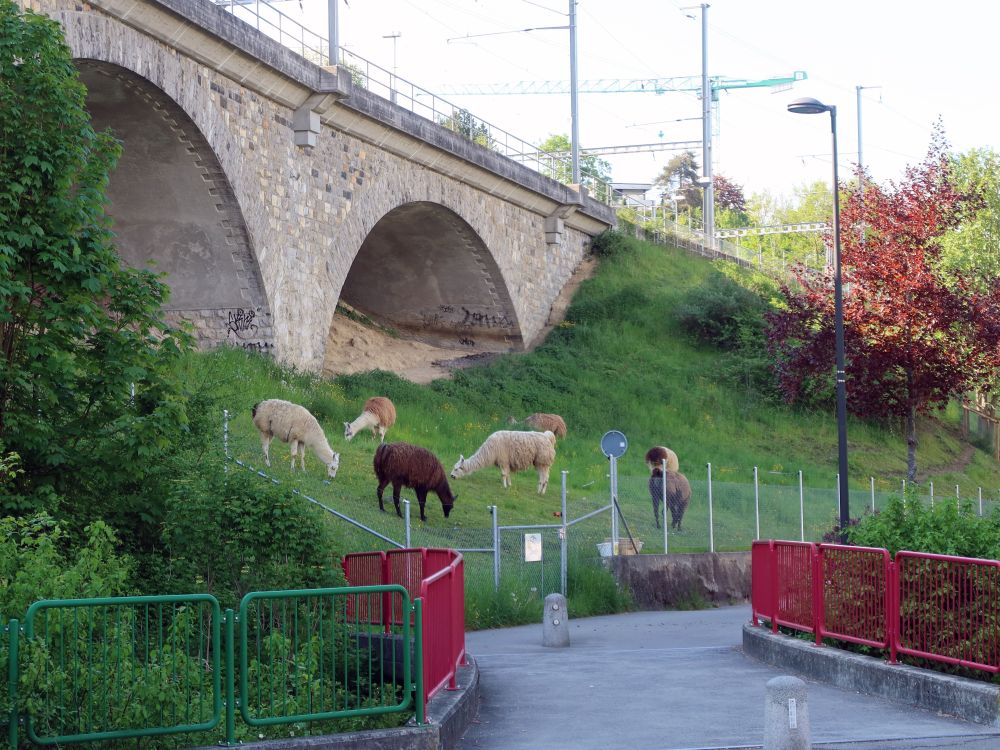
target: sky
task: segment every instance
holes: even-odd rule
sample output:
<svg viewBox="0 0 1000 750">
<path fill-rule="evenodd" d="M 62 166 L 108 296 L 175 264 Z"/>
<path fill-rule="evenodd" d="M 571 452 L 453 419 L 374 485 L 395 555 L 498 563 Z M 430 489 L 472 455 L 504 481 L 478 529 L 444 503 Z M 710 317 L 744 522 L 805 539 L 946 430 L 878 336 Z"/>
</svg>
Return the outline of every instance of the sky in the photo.
<svg viewBox="0 0 1000 750">
<path fill-rule="evenodd" d="M 811 96 L 836 107 L 840 178 L 848 177 L 858 160 L 859 122 L 857 86 L 862 86 L 860 123 L 863 160 L 873 179 L 882 182 L 902 179 L 906 165 L 919 163 L 926 153 L 934 123 L 940 118 L 953 151 L 1000 146 L 1000 98 L 995 93 L 1000 0 L 969 0 L 935 3 L 912 0 L 716 0 L 706 9 L 708 74 L 734 79 L 759 80 L 805 71 L 808 78 L 783 91 L 747 87 L 718 93 L 713 169 L 743 187 L 746 194 L 764 191 L 784 197 L 817 180 L 832 181 L 832 144 L 829 115 L 791 115 L 786 107 L 794 98 Z M 432 92 L 461 90 L 461 85 L 570 80 L 569 32 L 565 29 L 518 31 L 522 29 L 568 25 L 569 0 L 339 0 L 339 42 L 349 50 Z M 578 80 L 701 76 L 702 70 L 702 7 L 682 0 L 579 0 L 577 6 Z M 580 93 L 579 126 L 581 148 L 701 140 L 701 102 L 693 91 L 664 93 Z M 443 96 L 477 116 L 534 144 L 571 130 L 569 94 L 476 96 L 449 92 Z M 651 183 L 676 151 L 610 156 L 613 182 Z M 326 34 L 327 0 L 291 0 L 275 6 Z"/>
</svg>

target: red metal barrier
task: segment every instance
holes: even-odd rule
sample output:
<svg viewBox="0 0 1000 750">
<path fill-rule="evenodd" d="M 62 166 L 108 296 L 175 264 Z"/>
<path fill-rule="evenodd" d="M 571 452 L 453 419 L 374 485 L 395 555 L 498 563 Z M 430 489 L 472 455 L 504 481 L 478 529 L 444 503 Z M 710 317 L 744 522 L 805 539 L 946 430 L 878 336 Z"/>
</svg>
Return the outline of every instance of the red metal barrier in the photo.
<svg viewBox="0 0 1000 750">
<path fill-rule="evenodd" d="M 814 631 L 814 570 L 816 551 L 816 545 L 811 543 L 782 541 L 774 541 L 774 549 L 773 570 L 775 575 L 774 584 L 776 595 L 775 616 L 772 620 L 772 629 L 776 632 L 778 624 L 809 632 Z"/>
<path fill-rule="evenodd" d="M 887 647 L 890 641 L 889 612 L 890 599 L 888 580 L 891 561 L 888 551 L 884 549 L 827 544 L 822 544 L 817 548 L 821 595 L 818 600 L 816 637 L 828 637 L 881 648 Z"/>
<path fill-rule="evenodd" d="M 464 590 L 464 561 L 461 554 L 450 549 L 418 548 L 380 552 L 353 553 L 345 556 L 342 565 L 350 585 L 398 584 L 407 589 L 412 599 L 423 598 L 423 673 L 426 701 L 444 687 L 456 689 L 457 667 L 465 663 Z M 402 613 L 397 606 L 392 612 L 387 599 L 380 605 L 365 605 L 360 599 L 356 606 L 369 608 L 358 612 L 359 619 L 384 623 L 387 628 L 392 624 L 402 624 Z M 374 611 L 381 606 L 381 612 Z"/>
<path fill-rule="evenodd" d="M 349 584 L 354 586 L 371 585 L 381 585 L 387 581 L 385 553 L 380 551 L 356 553 L 344 557 L 341 564 Z M 388 628 L 389 620 L 390 599 L 384 596 L 379 599 L 372 597 L 352 597 L 347 599 L 347 616 L 359 622 L 384 624 Z"/>
<path fill-rule="evenodd" d="M 1000 561 L 957 557 L 901 551 L 896 554 L 896 600 L 893 651 L 995 673 L 1000 671 Z"/>
<path fill-rule="evenodd" d="M 752 604 L 754 625 L 761 617 L 769 620 L 774 631 L 781 625 L 814 634 L 818 646 L 824 637 L 888 649 L 891 663 L 899 653 L 1000 674 L 1000 561 L 899 551 L 894 562 L 885 549 L 778 541 L 755 542 L 752 548 Z"/>
<path fill-rule="evenodd" d="M 756 541 L 752 543 L 751 556 L 751 587 L 752 621 L 754 626 L 759 625 L 759 618 L 767 619 L 773 623 L 774 619 L 777 599 L 776 579 L 773 566 L 774 562 L 774 541 Z"/>
<path fill-rule="evenodd" d="M 464 560 L 460 554 L 454 552 L 454 557 L 449 565 L 422 581 L 420 597 L 424 600 L 425 621 L 423 629 L 424 645 L 424 683 L 428 699 L 446 685 L 450 689 L 457 689 L 456 675 L 458 666 L 464 662 Z M 463 603 L 461 618 L 457 617 L 457 603 Z"/>
</svg>

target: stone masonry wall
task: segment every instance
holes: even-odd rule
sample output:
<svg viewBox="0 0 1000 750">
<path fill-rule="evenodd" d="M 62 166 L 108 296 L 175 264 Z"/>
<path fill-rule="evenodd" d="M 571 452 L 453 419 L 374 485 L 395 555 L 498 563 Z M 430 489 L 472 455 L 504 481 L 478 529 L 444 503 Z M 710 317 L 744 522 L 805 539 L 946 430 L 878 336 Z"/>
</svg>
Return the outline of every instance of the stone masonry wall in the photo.
<svg viewBox="0 0 1000 750">
<path fill-rule="evenodd" d="M 546 245 L 544 217 L 325 126 L 314 148 L 294 146 L 291 111 L 91 6 L 61 0 L 43 0 L 36 5 L 61 22 L 74 57 L 112 63 L 142 76 L 169 96 L 189 116 L 216 155 L 238 203 L 260 271 L 271 316 L 276 356 L 283 361 L 311 371 L 321 369 L 328 331 L 343 282 L 367 233 L 390 209 L 413 200 L 433 201 L 449 208 L 469 223 L 484 241 L 496 261 L 512 299 L 524 342 L 530 342 L 544 326 L 552 302 L 586 252 L 589 237 L 567 226 L 559 244 Z M 225 317 L 207 310 L 198 314 L 203 328 L 219 325 L 220 331 L 205 331 L 207 339 L 226 340 Z"/>
</svg>

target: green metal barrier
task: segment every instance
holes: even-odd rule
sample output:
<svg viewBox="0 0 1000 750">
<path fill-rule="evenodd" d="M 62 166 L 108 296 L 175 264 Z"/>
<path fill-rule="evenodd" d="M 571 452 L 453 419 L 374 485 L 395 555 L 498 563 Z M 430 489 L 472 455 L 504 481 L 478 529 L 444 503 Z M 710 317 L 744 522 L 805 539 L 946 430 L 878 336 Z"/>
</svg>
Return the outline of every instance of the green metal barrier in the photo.
<svg viewBox="0 0 1000 750">
<path fill-rule="evenodd" d="M 236 707 L 247 725 L 256 727 L 416 710 L 417 723 L 423 723 L 422 684 L 413 666 L 421 664 L 421 642 L 413 636 L 420 623 L 419 601 L 413 607 L 405 587 L 393 585 L 250 593 L 241 602 L 238 615 L 229 609 L 222 615 L 218 601 L 211 595 L 153 596 L 38 601 L 28 609 L 22 629 L 17 619 L 0 625 L 0 666 L 7 661 L 6 719 L 9 749 L 15 750 L 24 737 L 36 744 L 49 745 L 211 731 L 220 726 L 225 711 L 224 744 L 236 745 Z M 380 625 L 383 606 L 390 612 L 412 612 L 397 626 Z"/>
<path fill-rule="evenodd" d="M 385 606 L 391 611 L 411 612 L 408 591 L 399 584 L 326 589 L 248 593 L 241 602 L 238 618 L 240 651 L 239 658 L 239 707 L 243 720 L 252 727 L 284 723 L 406 711 L 414 705 L 411 646 L 414 642 L 410 617 L 404 617 L 401 625 L 389 629 L 370 616 Z"/>
<path fill-rule="evenodd" d="M 12 619 L 2 629 L 7 635 L 7 646 L 6 650 L 8 682 L 7 701 L 8 739 L 9 749 L 16 750 L 18 737 L 17 690 L 18 671 L 17 667 L 19 657 L 18 653 L 20 626 L 18 620 Z"/>
<path fill-rule="evenodd" d="M 30 606 L 25 619 L 23 667 L 26 673 L 20 676 L 20 689 L 31 708 L 25 719 L 26 734 L 32 742 L 44 745 L 204 731 L 218 726 L 221 717 L 220 668 L 220 612 L 218 602 L 210 595 L 152 596 L 40 601 Z"/>
</svg>

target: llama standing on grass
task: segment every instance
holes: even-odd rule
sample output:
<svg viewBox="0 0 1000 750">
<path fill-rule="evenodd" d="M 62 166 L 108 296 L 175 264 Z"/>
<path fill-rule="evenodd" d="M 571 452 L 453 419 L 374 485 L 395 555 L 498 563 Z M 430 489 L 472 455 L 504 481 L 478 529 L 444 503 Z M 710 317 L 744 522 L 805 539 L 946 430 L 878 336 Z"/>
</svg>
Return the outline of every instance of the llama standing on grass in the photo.
<svg viewBox="0 0 1000 750">
<path fill-rule="evenodd" d="M 554 461 L 556 438 L 552 431 L 539 432 L 505 431 L 497 431 L 490 435 L 475 453 L 467 459 L 461 454 L 451 473 L 451 478 L 456 479 L 466 476 L 484 467 L 495 466 L 500 469 L 504 488 L 511 486 L 510 473 L 525 470 L 535 466 L 538 472 L 537 493 L 544 494 L 547 488 L 550 469 Z"/>
<path fill-rule="evenodd" d="M 651 472 L 657 469 L 663 469 L 662 464 L 665 459 L 666 467 L 668 471 L 679 472 L 679 461 L 675 452 L 667 447 L 661 446 L 654 446 L 645 454 L 645 460 Z"/>
<path fill-rule="evenodd" d="M 365 402 L 362 412 L 352 423 L 344 422 L 345 429 L 344 436 L 349 442 L 357 433 L 370 428 L 374 436 L 378 436 L 383 443 L 388 429 L 394 425 L 396 420 L 396 410 L 390 399 L 386 397 L 372 397 Z"/>
<path fill-rule="evenodd" d="M 656 527 L 660 529 L 660 503 L 664 496 L 664 481 L 666 485 L 665 493 L 666 505 L 671 514 L 671 527 L 680 532 L 683 515 L 689 504 L 691 492 L 690 484 L 684 475 L 668 469 L 664 477 L 661 467 L 653 469 L 648 485 L 651 499 Z"/>
<path fill-rule="evenodd" d="M 557 438 L 565 438 L 567 434 L 567 428 L 565 422 L 562 417 L 556 414 L 540 413 L 534 413 L 527 416 L 521 422 L 533 430 L 541 432 L 552 431 Z M 520 422 L 512 416 L 508 418 L 508 423 L 513 425 Z"/>
<path fill-rule="evenodd" d="M 393 500 L 397 515 L 402 517 L 400 509 L 400 490 L 403 485 L 414 489 L 419 504 L 421 521 L 426 521 L 425 504 L 428 491 L 434 491 L 440 499 L 445 518 L 448 517 L 457 497 L 452 492 L 448 483 L 443 466 L 434 454 L 424 448 L 410 444 L 401 442 L 380 445 L 376 450 L 372 466 L 378 479 L 377 494 L 380 508 L 384 513 L 383 492 L 386 486 L 391 483 L 393 487 Z"/>
<path fill-rule="evenodd" d="M 335 478 L 339 465 L 339 454 L 332 450 L 323 431 L 315 417 L 305 407 L 280 399 L 270 399 L 257 403 L 252 409 L 253 422 L 259 431 L 266 465 L 270 468 L 269 447 L 273 438 L 277 437 L 291 446 L 291 470 L 295 470 L 295 459 L 299 455 L 301 468 L 304 472 L 305 450 L 308 445 L 327 468 L 328 477 Z"/>
</svg>

